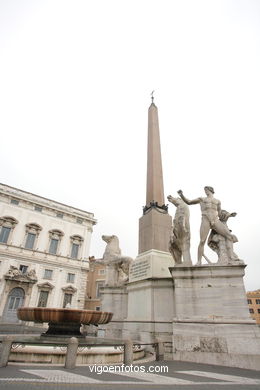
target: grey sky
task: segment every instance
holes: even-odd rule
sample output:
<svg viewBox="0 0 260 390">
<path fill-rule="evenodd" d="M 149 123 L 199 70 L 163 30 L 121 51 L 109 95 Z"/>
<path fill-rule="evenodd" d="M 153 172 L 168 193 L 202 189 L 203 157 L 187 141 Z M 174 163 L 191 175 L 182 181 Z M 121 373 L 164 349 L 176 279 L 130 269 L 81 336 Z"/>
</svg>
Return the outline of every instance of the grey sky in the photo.
<svg viewBox="0 0 260 390">
<path fill-rule="evenodd" d="M 105 249 L 100 234 L 118 234 L 123 253 L 134 257 L 137 253 L 138 223 L 145 202 L 147 115 L 151 91 L 155 89 L 155 102 L 159 110 L 165 193 L 175 195 L 180 187 L 189 198 L 201 197 L 204 185 L 212 185 L 223 208 L 239 214 L 228 224 L 239 239 L 234 251 L 248 264 L 245 281 L 248 290 L 260 288 L 259 187 L 259 143 L 258 136 L 260 125 L 260 2 L 251 0 L 201 1 L 133 1 L 0 0 L 0 80 L 1 182 L 94 212 L 98 222 L 93 234 L 91 254 L 100 257 Z M 192 258 L 195 263 L 199 237 L 200 213 L 199 206 L 191 206 L 192 235 Z M 208 257 L 215 258 L 213 252 L 207 250 Z M 175 211 L 172 204 L 169 209 L 172 215 Z"/>
</svg>

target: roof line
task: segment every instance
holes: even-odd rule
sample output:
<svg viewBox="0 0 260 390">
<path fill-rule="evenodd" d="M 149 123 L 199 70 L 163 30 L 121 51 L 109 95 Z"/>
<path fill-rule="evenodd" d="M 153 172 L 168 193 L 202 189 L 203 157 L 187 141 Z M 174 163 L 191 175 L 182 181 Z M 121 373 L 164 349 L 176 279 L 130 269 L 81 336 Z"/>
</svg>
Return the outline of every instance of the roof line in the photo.
<svg viewBox="0 0 260 390">
<path fill-rule="evenodd" d="M 20 188 L 13 187 L 3 183 L 0 183 L 0 185 L 2 185 L 12 189 L 20 191 L 24 193 L 38 197 L 45 200 L 54 202 L 60 205 L 72 208 L 79 211 L 90 214 L 92 214 L 94 218 L 94 214 L 94 213 L 89 212 L 85 210 L 80 209 L 73 206 L 70 206 L 64 203 L 59 202 L 52 199 L 47 198 L 30 192 L 19 189 Z"/>
</svg>

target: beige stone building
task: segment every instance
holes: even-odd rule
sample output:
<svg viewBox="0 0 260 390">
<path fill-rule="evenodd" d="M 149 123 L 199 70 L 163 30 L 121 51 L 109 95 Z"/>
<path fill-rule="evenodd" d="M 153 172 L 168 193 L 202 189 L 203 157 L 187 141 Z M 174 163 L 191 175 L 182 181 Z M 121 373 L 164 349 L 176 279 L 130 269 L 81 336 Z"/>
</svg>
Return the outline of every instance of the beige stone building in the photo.
<svg viewBox="0 0 260 390">
<path fill-rule="evenodd" d="M 247 299 L 249 307 L 249 311 L 252 318 L 256 320 L 256 323 L 260 324 L 260 289 L 257 290 L 248 292 L 247 293 Z"/>
<path fill-rule="evenodd" d="M 89 250 L 93 226 L 96 222 L 93 214 L 7 185 L 0 184 L 0 323 L 18 322 L 16 314 L 17 308 L 21 306 L 64 307 L 69 304 L 73 308 L 84 308 L 88 267 Z"/>
<path fill-rule="evenodd" d="M 106 268 L 104 265 L 96 263 L 96 259 L 93 257 L 89 257 L 89 268 L 87 284 L 87 292 L 85 304 L 85 308 L 89 310 L 101 310 L 101 289 L 105 284 Z"/>
</svg>

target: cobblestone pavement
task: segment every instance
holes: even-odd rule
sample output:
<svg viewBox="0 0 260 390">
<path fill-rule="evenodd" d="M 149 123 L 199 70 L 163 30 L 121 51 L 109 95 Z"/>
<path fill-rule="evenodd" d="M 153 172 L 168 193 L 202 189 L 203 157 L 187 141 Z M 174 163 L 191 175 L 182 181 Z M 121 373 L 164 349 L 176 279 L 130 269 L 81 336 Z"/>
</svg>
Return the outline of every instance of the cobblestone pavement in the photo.
<svg viewBox="0 0 260 390">
<path fill-rule="evenodd" d="M 81 366 L 71 370 L 65 370 L 62 366 L 29 365 L 14 365 L 10 364 L 6 367 L 0 369 L 0 389 L 9 390 L 30 390 L 35 389 L 40 390 L 47 389 L 51 390 L 64 388 L 71 389 L 101 389 L 105 390 L 120 389 L 158 389 L 189 390 L 193 389 L 197 390 L 202 389 L 219 390 L 234 389 L 243 390 L 247 389 L 254 390 L 260 390 L 260 371 L 255 371 L 209 365 L 170 361 L 172 362 L 153 362 L 138 366 L 136 365 L 126 367 L 124 372 L 106 372 L 100 373 L 101 365 L 91 366 Z M 119 366 L 113 366 L 112 370 L 120 370 Z M 158 372 L 163 365 L 164 367 L 163 372 Z M 112 368 L 106 366 L 105 371 Z"/>
</svg>

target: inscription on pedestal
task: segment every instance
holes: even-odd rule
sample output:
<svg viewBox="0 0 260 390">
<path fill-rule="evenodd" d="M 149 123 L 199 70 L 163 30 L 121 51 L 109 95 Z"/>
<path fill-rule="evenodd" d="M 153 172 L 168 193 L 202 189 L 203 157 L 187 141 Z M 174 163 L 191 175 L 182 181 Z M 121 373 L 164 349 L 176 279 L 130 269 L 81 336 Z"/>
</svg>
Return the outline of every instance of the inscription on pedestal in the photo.
<svg viewBox="0 0 260 390">
<path fill-rule="evenodd" d="M 131 266 L 129 274 L 129 280 L 130 282 L 143 279 L 149 278 L 151 275 L 151 264 L 148 257 L 143 259 L 134 261 Z"/>
</svg>

